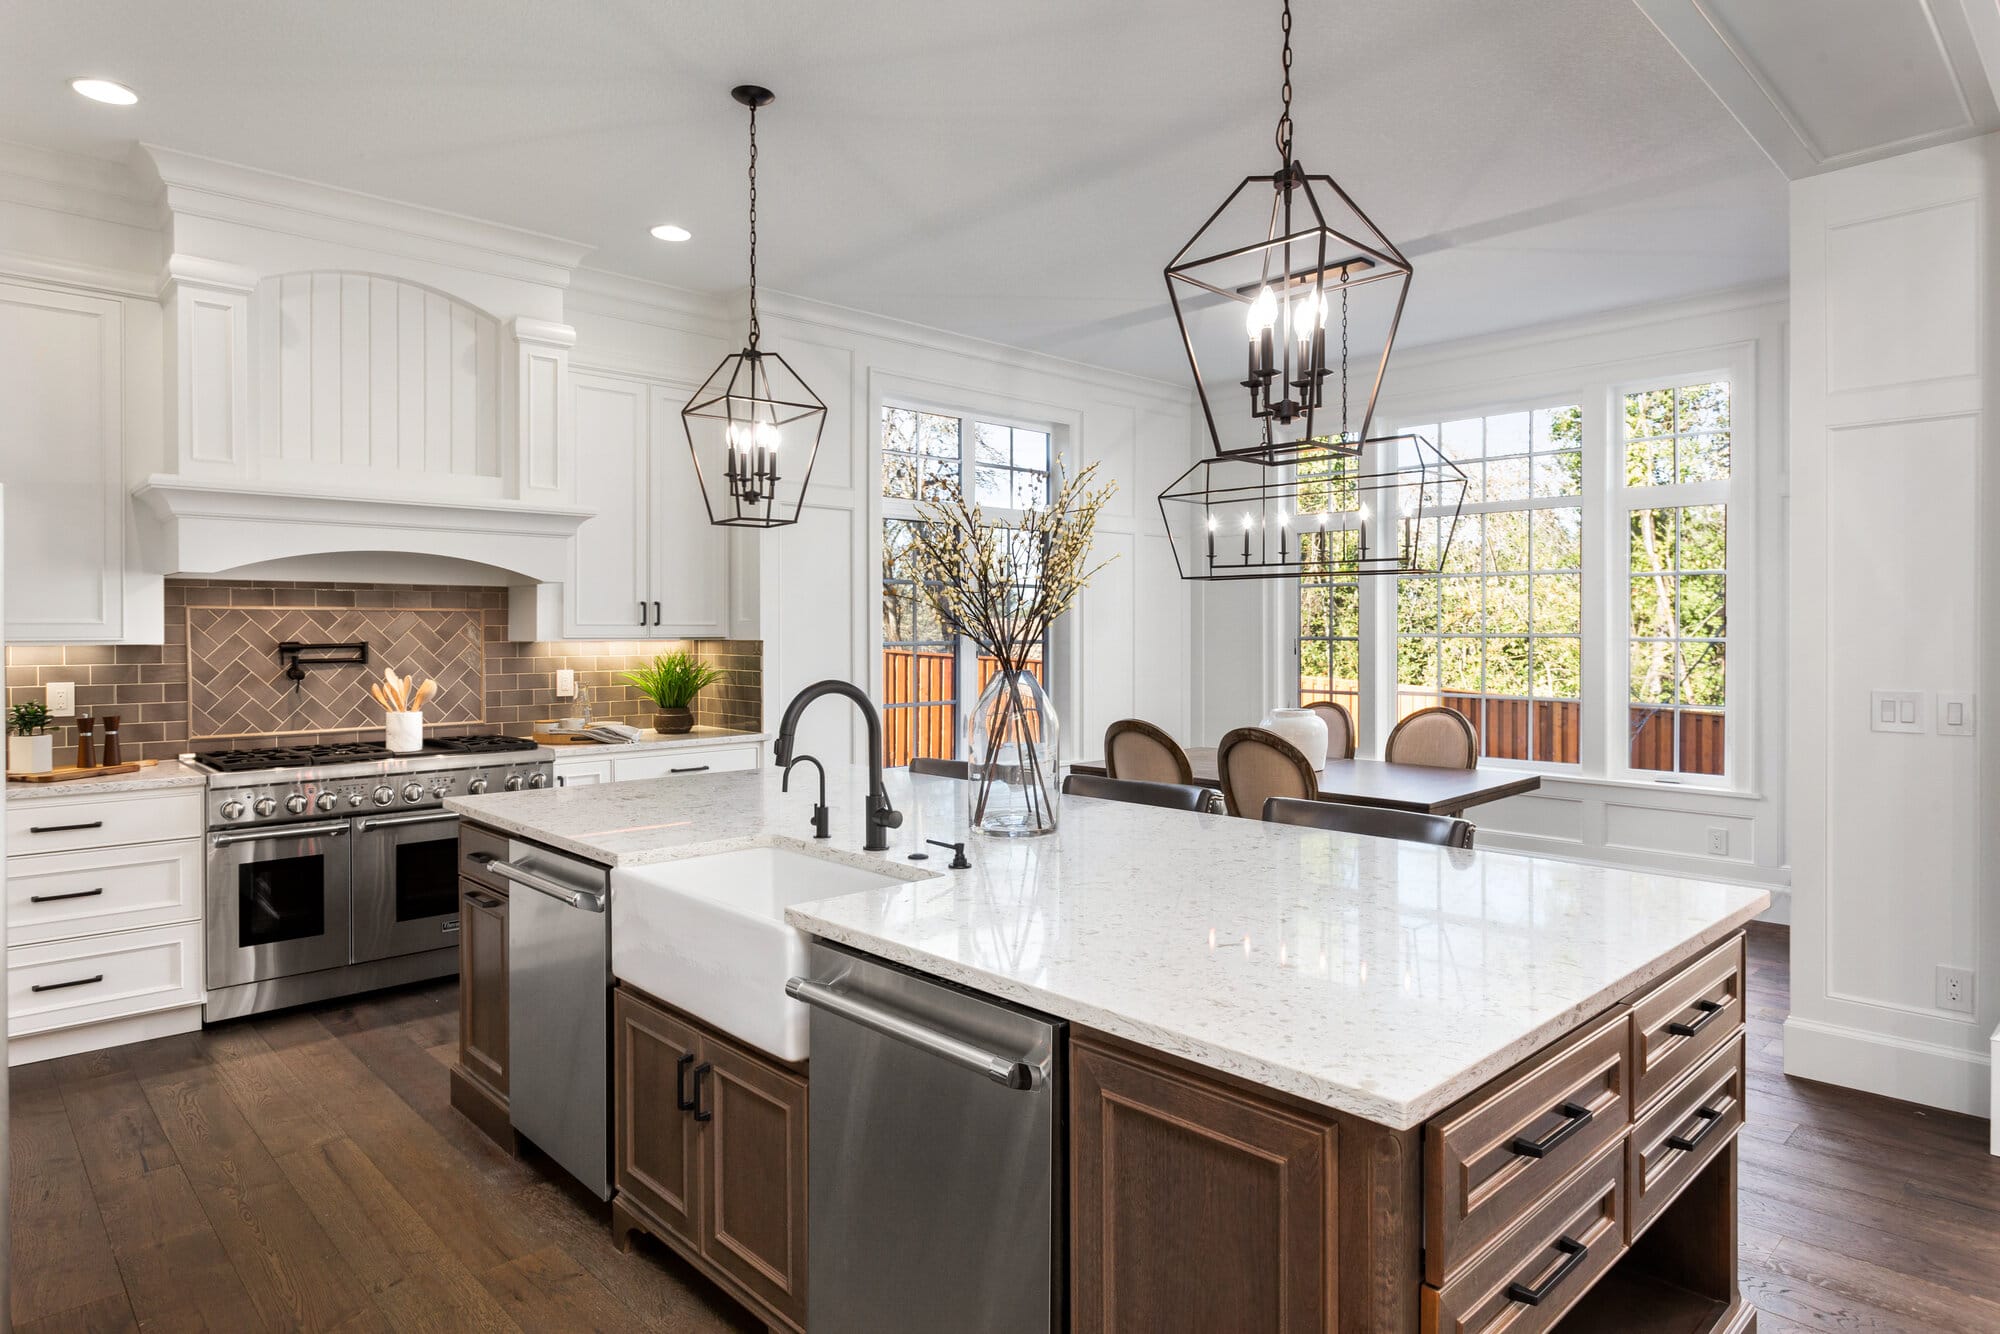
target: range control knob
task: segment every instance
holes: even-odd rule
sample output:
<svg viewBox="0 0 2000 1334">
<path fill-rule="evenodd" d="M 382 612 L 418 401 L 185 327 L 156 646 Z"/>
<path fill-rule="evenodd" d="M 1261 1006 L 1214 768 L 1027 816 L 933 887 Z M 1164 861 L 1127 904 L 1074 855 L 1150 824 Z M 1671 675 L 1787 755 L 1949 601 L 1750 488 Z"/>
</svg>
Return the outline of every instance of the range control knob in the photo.
<svg viewBox="0 0 2000 1334">
<path fill-rule="evenodd" d="M 256 814 L 261 817 L 268 817 L 275 813 L 277 806 L 275 799 L 268 796 L 256 798 L 253 808 Z"/>
<path fill-rule="evenodd" d="M 319 812 L 330 812 L 334 810 L 339 802 L 337 796 L 331 792 L 321 792 L 316 796 L 314 804 Z"/>
<path fill-rule="evenodd" d="M 421 801 L 426 793 L 422 782 L 410 781 L 403 786 L 401 794 L 405 802 L 414 803 Z"/>
<path fill-rule="evenodd" d="M 528 787 L 539 789 L 547 786 L 549 780 L 546 774 L 538 772 L 531 775 L 528 780 Z"/>
<path fill-rule="evenodd" d="M 523 785 L 523 777 L 518 774 L 512 774 L 505 779 L 504 788 L 508 791 L 516 791 L 521 789 Z"/>
<path fill-rule="evenodd" d="M 347 798 L 350 807 L 361 807 L 367 799 L 359 789 L 348 791 Z"/>
<path fill-rule="evenodd" d="M 484 794 L 488 788 L 488 779 L 482 776 L 472 778 L 468 785 L 468 792 L 473 795 Z"/>
<path fill-rule="evenodd" d="M 308 808 L 308 799 L 301 793 L 295 792 L 287 797 L 284 804 L 287 812 L 293 815 L 303 814 Z"/>
<path fill-rule="evenodd" d="M 373 794 L 373 800 L 376 805 L 383 806 L 391 804 L 394 800 L 396 795 L 392 787 L 385 784 L 375 788 Z"/>
<path fill-rule="evenodd" d="M 224 802 L 220 808 L 220 813 L 224 819 L 234 821 L 242 818 L 246 812 L 246 806 L 241 800 L 231 799 Z"/>
</svg>

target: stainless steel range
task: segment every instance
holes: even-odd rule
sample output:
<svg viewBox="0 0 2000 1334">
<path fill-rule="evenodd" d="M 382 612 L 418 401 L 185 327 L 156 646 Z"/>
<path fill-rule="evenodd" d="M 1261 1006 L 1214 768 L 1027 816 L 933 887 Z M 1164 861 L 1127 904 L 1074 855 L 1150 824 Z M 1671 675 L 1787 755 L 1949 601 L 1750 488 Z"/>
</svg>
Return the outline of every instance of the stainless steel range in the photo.
<svg viewBox="0 0 2000 1334">
<path fill-rule="evenodd" d="M 205 1014 L 208 1022 L 457 972 L 456 815 L 441 808 L 446 796 L 549 786 L 554 768 L 531 740 L 490 736 L 438 739 L 419 754 L 395 755 L 378 745 L 362 744 L 207 752 L 192 761 L 208 770 L 206 901 L 207 995 Z"/>
</svg>

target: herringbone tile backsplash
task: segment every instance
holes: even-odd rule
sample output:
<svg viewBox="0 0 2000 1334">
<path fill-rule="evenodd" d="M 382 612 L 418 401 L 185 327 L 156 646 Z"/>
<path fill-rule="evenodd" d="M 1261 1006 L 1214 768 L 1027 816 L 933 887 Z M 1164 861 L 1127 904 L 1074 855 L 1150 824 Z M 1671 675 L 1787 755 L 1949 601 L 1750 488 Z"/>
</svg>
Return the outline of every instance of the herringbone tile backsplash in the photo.
<svg viewBox="0 0 2000 1334">
<path fill-rule="evenodd" d="M 290 742 L 379 739 L 382 711 L 367 694 L 366 680 L 379 678 L 383 667 L 439 682 L 425 709 L 427 731 L 437 734 L 498 730 L 526 736 L 536 720 L 572 713 L 574 705 L 554 698 L 555 671 L 568 667 L 591 692 L 594 717 L 650 726 L 655 707 L 619 678 L 623 672 L 671 649 L 690 649 L 728 674 L 697 700 L 697 723 L 748 731 L 763 727 L 760 641 L 508 642 L 505 589 L 181 580 L 167 582 L 167 644 L 137 646 L 23 646 L 6 649 L 6 703 L 40 700 L 49 681 L 74 681 L 79 711 L 119 715 L 126 758 L 169 758 L 187 750 L 253 746 L 280 735 Z M 312 667 L 295 691 L 275 647 L 287 641 L 370 644 L 369 667 Z M 56 730 L 58 763 L 74 753 L 74 727 Z"/>
</svg>

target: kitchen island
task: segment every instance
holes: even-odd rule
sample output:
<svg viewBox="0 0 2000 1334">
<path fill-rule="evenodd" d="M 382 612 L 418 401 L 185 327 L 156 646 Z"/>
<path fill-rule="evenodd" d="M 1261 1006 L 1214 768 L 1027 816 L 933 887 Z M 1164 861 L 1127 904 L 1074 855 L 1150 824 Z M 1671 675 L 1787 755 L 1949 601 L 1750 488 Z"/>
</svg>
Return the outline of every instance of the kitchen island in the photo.
<svg viewBox="0 0 2000 1334">
<path fill-rule="evenodd" d="M 1193 1328 L 1219 1317 L 1241 1329 L 1747 1329 L 1754 1319 L 1735 1291 L 1734 1133 L 1741 1121 L 1742 928 L 1768 901 L 1757 888 L 1490 852 L 1466 852 L 1124 805 L 1070 799 L 1054 837 L 969 842 L 970 869 L 953 871 L 924 838 L 965 839 L 960 784 L 891 773 L 890 798 L 907 816 L 886 854 L 859 852 L 866 771 L 835 766 L 828 774 L 831 840 L 811 840 L 809 770 L 784 794 L 777 770 L 451 800 L 467 821 L 610 868 L 614 972 L 645 966 L 647 891 L 627 870 L 733 849 L 785 846 L 894 877 L 872 889 L 785 908 L 785 921 L 811 937 L 1068 1022 L 1068 1296 L 1073 1329 Z"/>
</svg>

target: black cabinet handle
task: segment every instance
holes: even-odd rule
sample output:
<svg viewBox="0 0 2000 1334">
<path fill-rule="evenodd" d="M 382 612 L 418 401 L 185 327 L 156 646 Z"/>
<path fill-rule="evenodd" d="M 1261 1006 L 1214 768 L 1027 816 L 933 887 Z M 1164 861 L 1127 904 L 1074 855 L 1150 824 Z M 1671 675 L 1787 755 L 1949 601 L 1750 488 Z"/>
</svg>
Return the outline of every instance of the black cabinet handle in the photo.
<svg viewBox="0 0 2000 1334">
<path fill-rule="evenodd" d="M 647 626 L 647 605 L 645 600 L 641 599 L 639 602 L 640 613 L 638 624 L 642 627 Z"/>
<path fill-rule="evenodd" d="M 1568 1236 L 1561 1236 L 1555 1243 L 1555 1248 L 1567 1256 L 1540 1285 L 1530 1286 L 1517 1281 L 1510 1284 L 1505 1292 L 1509 1300 L 1533 1306 L 1538 1305 L 1571 1273 L 1584 1262 L 1588 1255 L 1588 1246 Z"/>
<path fill-rule="evenodd" d="M 1703 1107 L 1694 1114 L 1701 1122 L 1699 1128 L 1691 1136 L 1671 1135 L 1664 1141 L 1668 1147 L 1678 1151 L 1687 1152 L 1695 1150 L 1715 1128 L 1724 1114 L 1722 1110 Z"/>
<path fill-rule="evenodd" d="M 31 992 L 38 993 L 64 989 L 93 984 L 105 980 L 102 973 L 90 977 L 50 984 L 35 984 L 31 986 Z"/>
<path fill-rule="evenodd" d="M 1704 999 L 1696 1002 L 1694 1008 L 1702 1012 L 1701 1017 L 1690 1023 L 1675 1021 L 1667 1024 L 1667 1030 L 1670 1034 L 1686 1037 L 1696 1036 L 1726 1008 L 1721 1002 Z"/>
<path fill-rule="evenodd" d="M 713 1114 L 712 1108 L 706 1108 L 701 1105 L 704 1086 L 712 1072 L 712 1065 L 705 1061 L 694 1069 L 693 1113 L 695 1121 L 705 1123 L 712 1120 Z"/>
<path fill-rule="evenodd" d="M 1516 1136 L 1509 1145 L 1510 1151 L 1519 1156 L 1540 1159 L 1594 1120 L 1594 1112 L 1589 1108 L 1573 1101 L 1564 1103 L 1558 1110 L 1566 1120 L 1541 1140 L 1531 1140 L 1524 1136 Z"/>
<path fill-rule="evenodd" d="M 653 626 L 658 627 L 662 622 L 662 610 L 660 601 L 656 600 L 652 603 L 653 611 Z"/>
<path fill-rule="evenodd" d="M 695 1060 L 695 1054 L 687 1051 L 676 1062 L 676 1077 L 675 1100 L 677 1109 L 684 1112 L 695 1109 L 695 1100 L 688 1095 L 685 1085 L 686 1072 Z"/>
<path fill-rule="evenodd" d="M 556 775 L 556 783 L 558 787 L 562 787 L 566 786 L 566 778 L 561 775 Z"/>
<path fill-rule="evenodd" d="M 102 887 L 92 889 L 54 894 L 36 895 L 30 895 L 30 903 L 41 903 L 61 901 L 100 896 L 105 892 Z"/>
<path fill-rule="evenodd" d="M 706 764 L 701 765 L 675 768 L 670 768 L 669 772 L 675 774 L 690 773 L 708 771 L 711 766 Z"/>
<path fill-rule="evenodd" d="M 38 826 L 30 826 L 29 831 L 32 834 L 79 831 L 101 828 L 104 822 L 100 819 L 94 821 L 56 825 Z"/>
</svg>

